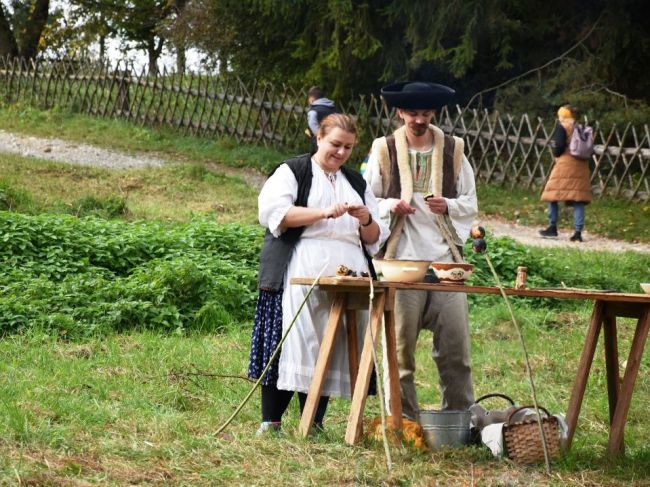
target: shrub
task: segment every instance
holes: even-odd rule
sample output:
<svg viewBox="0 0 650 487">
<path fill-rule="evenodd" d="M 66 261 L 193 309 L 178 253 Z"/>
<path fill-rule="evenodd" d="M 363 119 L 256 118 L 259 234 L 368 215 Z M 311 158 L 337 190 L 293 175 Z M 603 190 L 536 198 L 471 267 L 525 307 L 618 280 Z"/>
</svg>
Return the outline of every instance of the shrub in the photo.
<svg viewBox="0 0 650 487">
<path fill-rule="evenodd" d="M 257 263 L 262 233 L 258 226 L 220 225 L 202 219 L 185 224 L 130 223 L 52 215 L 29 216 L 0 211 L 0 265 L 12 271 L 0 274 L 0 334 L 12 333 L 31 327 L 38 327 L 70 337 L 83 336 L 135 328 L 173 331 L 198 328 L 216 331 L 252 318 L 256 294 Z"/>
</svg>

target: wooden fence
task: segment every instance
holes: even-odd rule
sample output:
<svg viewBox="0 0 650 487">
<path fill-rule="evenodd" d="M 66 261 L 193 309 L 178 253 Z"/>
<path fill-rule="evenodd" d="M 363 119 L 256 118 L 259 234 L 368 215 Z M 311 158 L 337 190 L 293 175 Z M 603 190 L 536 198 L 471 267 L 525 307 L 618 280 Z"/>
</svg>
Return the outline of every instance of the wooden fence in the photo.
<svg viewBox="0 0 650 487">
<path fill-rule="evenodd" d="M 306 123 L 306 93 L 289 87 L 258 83 L 246 84 L 233 75 L 217 76 L 195 73 L 180 75 L 165 70 L 157 76 L 149 76 L 144 68 L 138 72 L 124 62 L 115 65 L 44 61 L 36 63 L 0 60 L 0 96 L 7 102 L 20 102 L 43 108 L 58 107 L 99 117 L 118 118 L 149 126 L 166 126 L 199 136 L 214 137 L 231 137 L 237 140 L 302 151 L 307 150 Z M 536 118 L 454 107 L 440 112 L 436 122 L 447 132 L 463 137 L 466 142 L 466 152 L 480 181 L 538 189 L 546 179 L 553 161 L 549 143 L 555 121 Z M 596 149 L 592 161 L 592 185 L 596 196 L 606 195 L 631 199 L 648 199 L 650 195 L 650 135 L 648 125 L 600 130 L 598 121 L 592 121 L 596 136 Z M 361 143 L 368 147 L 372 139 L 390 132 L 398 123 L 395 113 L 374 95 L 367 95 L 341 106 L 342 110 L 357 117 L 361 132 Z"/>
</svg>

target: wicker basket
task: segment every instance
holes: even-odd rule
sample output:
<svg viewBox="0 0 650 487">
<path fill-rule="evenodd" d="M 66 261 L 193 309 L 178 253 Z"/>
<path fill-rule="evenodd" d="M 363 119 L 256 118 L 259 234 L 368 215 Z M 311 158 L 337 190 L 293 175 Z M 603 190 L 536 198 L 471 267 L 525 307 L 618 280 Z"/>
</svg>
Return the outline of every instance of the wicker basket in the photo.
<svg viewBox="0 0 650 487">
<path fill-rule="evenodd" d="M 503 427 L 503 432 L 506 452 L 508 457 L 516 463 L 523 464 L 530 464 L 539 462 L 544 460 L 544 451 L 541 439 L 539 426 L 537 418 L 530 419 L 518 422 L 512 422 L 512 416 L 517 412 L 526 408 L 531 408 L 534 406 L 523 406 L 513 411 L 506 422 Z M 539 408 L 547 415 L 542 418 L 542 424 L 550 458 L 558 457 L 560 452 L 558 419 L 554 417 L 544 408 Z"/>
</svg>

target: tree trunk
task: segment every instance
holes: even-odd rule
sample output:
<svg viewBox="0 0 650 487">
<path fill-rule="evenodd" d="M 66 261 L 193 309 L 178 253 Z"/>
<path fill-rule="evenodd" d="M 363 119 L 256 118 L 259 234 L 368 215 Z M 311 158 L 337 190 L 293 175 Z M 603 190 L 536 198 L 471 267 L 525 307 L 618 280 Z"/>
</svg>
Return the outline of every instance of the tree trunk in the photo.
<svg viewBox="0 0 650 487">
<path fill-rule="evenodd" d="M 158 56 L 159 54 L 156 49 L 156 40 L 152 37 L 147 40 L 147 56 L 149 56 L 149 76 L 155 76 L 158 72 Z"/>
<path fill-rule="evenodd" d="M 186 67 L 186 54 L 185 47 L 182 43 L 178 42 L 176 45 L 176 64 L 177 74 L 184 74 Z"/>
<path fill-rule="evenodd" d="M 151 37 L 147 42 L 147 48 L 149 63 L 148 69 L 149 75 L 154 76 L 158 74 L 158 69 L 157 62 L 160 56 L 164 42 L 164 38 L 160 37 L 156 45 L 155 37 Z"/>
<path fill-rule="evenodd" d="M 5 15 L 4 7 L 0 3 L 0 57 L 8 57 L 13 58 L 18 56 L 18 49 L 15 37 L 10 25 Z"/>
<path fill-rule="evenodd" d="M 20 54 L 22 58 L 29 59 L 34 59 L 39 51 L 39 44 L 41 36 L 48 19 L 49 11 L 49 0 L 36 0 L 34 6 L 24 27 L 24 32 Z"/>
<path fill-rule="evenodd" d="M 100 34 L 99 39 L 99 61 L 103 63 L 105 59 L 106 53 L 106 36 Z"/>
</svg>

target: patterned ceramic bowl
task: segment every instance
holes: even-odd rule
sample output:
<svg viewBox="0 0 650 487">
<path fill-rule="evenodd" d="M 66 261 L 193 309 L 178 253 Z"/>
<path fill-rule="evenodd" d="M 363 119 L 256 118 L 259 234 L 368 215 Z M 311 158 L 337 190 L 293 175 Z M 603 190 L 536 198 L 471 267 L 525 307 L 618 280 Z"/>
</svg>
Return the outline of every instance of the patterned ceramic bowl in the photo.
<svg viewBox="0 0 650 487">
<path fill-rule="evenodd" d="M 463 284 L 465 280 L 469 278 L 473 270 L 473 265 L 465 263 L 445 262 L 432 262 L 431 267 L 441 283 L 454 284 Z"/>
<path fill-rule="evenodd" d="M 643 289 L 646 294 L 650 294 L 650 283 L 640 283 L 641 288 Z"/>
</svg>

